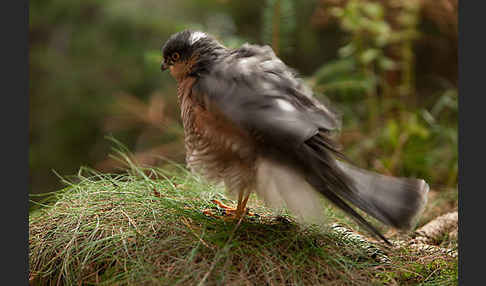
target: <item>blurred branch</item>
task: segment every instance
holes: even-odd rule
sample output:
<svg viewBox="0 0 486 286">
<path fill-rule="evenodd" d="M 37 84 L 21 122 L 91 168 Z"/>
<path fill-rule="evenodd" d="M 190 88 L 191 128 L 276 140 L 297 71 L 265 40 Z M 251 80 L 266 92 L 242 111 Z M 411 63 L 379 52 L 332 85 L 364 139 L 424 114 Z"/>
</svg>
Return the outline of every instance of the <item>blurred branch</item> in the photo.
<svg viewBox="0 0 486 286">
<path fill-rule="evenodd" d="M 266 0 L 264 9 L 263 7 L 262 36 L 263 42 L 267 44 L 271 44 L 273 51 L 279 56 L 289 53 L 293 49 L 295 44 L 296 18 L 295 8 L 293 0 Z"/>
<path fill-rule="evenodd" d="M 165 132 L 170 127 L 178 124 L 175 120 L 165 115 L 165 109 L 166 105 L 162 94 L 158 93 L 155 93 L 151 95 L 149 103 L 144 102 L 138 98 L 130 94 L 124 92 L 115 93 L 116 100 L 113 109 L 118 113 L 122 113 L 121 117 L 117 116 L 107 117 L 105 121 L 105 131 L 113 131 L 126 128 L 127 124 L 131 125 L 139 123 L 145 124 L 156 128 L 163 132 Z M 175 131 L 178 133 L 182 134 L 182 130 L 178 129 L 171 129 L 170 132 Z M 123 117 L 122 121 L 119 120 Z"/>
<path fill-rule="evenodd" d="M 279 54 L 279 48 L 280 24 L 280 0 L 276 0 L 274 6 L 273 10 L 272 25 L 272 46 L 274 49 L 275 54 L 278 56 Z"/>
<path fill-rule="evenodd" d="M 134 96 L 125 92 L 120 92 L 115 95 L 116 100 L 112 108 L 118 115 L 107 117 L 104 124 L 106 132 L 120 131 L 137 125 L 141 125 L 142 129 L 140 134 L 137 139 L 139 145 L 146 145 L 146 142 L 154 141 L 151 138 L 155 136 L 160 137 L 166 134 L 170 134 L 179 138 L 183 137 L 183 131 L 176 120 L 168 116 L 165 111 L 166 105 L 165 100 L 161 93 L 155 92 L 151 95 L 148 104 Z M 184 154 L 183 145 L 179 140 L 159 145 L 144 151 L 134 150 L 133 161 L 139 164 L 153 166 L 157 164 L 161 161 L 160 157 L 165 157 L 174 160 L 182 160 Z M 109 158 L 97 163 L 96 168 L 104 172 L 116 169 L 121 166 L 118 161 Z M 147 132 L 152 128 L 156 128 L 157 132 Z"/>
<path fill-rule="evenodd" d="M 162 145 L 157 146 L 148 150 L 137 152 L 131 158 L 134 163 L 141 166 L 155 166 L 167 159 L 174 161 L 179 161 L 184 158 L 185 151 L 182 145 L 177 141 L 173 142 Z M 96 169 L 102 172 L 110 172 L 119 168 L 123 168 L 123 164 L 117 160 L 110 158 L 104 160 L 95 164 L 95 169 Z"/>
</svg>

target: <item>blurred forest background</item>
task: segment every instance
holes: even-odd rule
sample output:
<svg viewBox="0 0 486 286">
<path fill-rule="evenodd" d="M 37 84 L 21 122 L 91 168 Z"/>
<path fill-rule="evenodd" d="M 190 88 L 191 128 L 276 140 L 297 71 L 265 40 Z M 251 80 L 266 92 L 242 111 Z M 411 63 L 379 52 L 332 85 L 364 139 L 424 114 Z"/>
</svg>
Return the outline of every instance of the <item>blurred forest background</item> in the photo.
<svg viewBox="0 0 486 286">
<path fill-rule="evenodd" d="M 168 74 L 160 72 L 160 48 L 169 35 L 186 28 L 200 29 L 214 35 L 229 47 L 238 47 L 245 42 L 270 45 L 283 61 L 297 70 L 315 91 L 315 96 L 323 100 L 330 100 L 342 114 L 343 126 L 340 138 L 346 154 L 360 166 L 372 169 L 381 173 L 424 178 L 437 191 L 457 186 L 458 163 L 457 136 L 457 59 L 458 35 L 457 0 L 385 0 L 367 1 L 345 0 L 267 0 L 263 1 L 207 0 L 82 0 L 31 0 L 30 5 L 30 104 L 29 149 L 31 194 L 58 190 L 62 185 L 55 172 L 63 176 L 77 173 L 80 166 L 88 166 L 104 172 L 115 172 L 120 165 L 108 156 L 114 143 L 105 137 L 112 136 L 122 143 L 132 152 L 139 163 L 155 166 L 165 164 L 164 158 L 184 163 L 183 133 L 177 103 L 175 82 Z"/>
</svg>

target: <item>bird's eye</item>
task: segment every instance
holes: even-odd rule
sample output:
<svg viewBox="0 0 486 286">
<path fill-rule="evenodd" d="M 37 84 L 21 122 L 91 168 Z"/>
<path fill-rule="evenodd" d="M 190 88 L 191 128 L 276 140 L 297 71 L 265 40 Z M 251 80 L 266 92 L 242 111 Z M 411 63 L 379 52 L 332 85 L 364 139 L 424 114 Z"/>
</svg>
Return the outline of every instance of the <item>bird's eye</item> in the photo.
<svg viewBox="0 0 486 286">
<path fill-rule="evenodd" d="M 176 52 L 174 52 L 171 56 L 172 60 L 176 61 L 180 58 L 180 54 Z"/>
</svg>

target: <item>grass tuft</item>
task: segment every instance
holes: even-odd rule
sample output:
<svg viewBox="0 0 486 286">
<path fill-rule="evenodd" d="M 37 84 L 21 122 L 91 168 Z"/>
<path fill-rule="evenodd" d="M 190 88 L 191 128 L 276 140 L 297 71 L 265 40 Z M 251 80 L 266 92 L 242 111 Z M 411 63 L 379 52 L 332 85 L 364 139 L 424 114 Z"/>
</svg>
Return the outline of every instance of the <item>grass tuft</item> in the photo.
<svg viewBox="0 0 486 286">
<path fill-rule="evenodd" d="M 277 215 L 265 207 L 254 197 L 249 202 L 255 215 L 240 221 L 228 221 L 204 215 L 203 210 L 212 209 L 219 211 L 211 199 L 224 199 L 222 189 L 205 183 L 179 167 L 160 169 L 145 169 L 131 165 L 127 173 L 121 174 L 101 174 L 86 168 L 81 169 L 75 182 L 65 180 L 67 188 L 50 194 L 49 198 L 31 211 L 29 217 L 29 261 L 31 285 L 261 285 L 448 285 L 457 283 L 457 259 L 441 253 L 424 253 L 406 246 L 387 248 L 378 243 L 360 242 L 338 231 L 323 231 L 317 227 L 300 225 L 287 215 Z M 329 207 L 327 212 L 331 220 L 358 229 L 354 224 Z M 389 259 L 384 262 L 370 252 L 370 245 Z"/>
</svg>

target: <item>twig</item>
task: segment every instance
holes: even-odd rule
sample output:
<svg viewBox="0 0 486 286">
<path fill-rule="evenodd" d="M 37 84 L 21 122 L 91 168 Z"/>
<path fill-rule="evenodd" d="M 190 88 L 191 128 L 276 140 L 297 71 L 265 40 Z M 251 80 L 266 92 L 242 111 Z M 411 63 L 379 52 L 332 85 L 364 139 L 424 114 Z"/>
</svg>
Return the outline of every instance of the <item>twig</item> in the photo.
<svg viewBox="0 0 486 286">
<path fill-rule="evenodd" d="M 417 236 L 416 240 L 421 241 L 427 243 L 431 243 L 439 241 L 443 235 L 449 233 L 453 230 L 457 229 L 458 219 L 458 212 L 454 211 L 440 216 L 436 218 L 420 228 L 415 233 Z"/>
<path fill-rule="evenodd" d="M 382 250 L 377 247 L 377 245 L 369 241 L 363 236 L 348 229 L 336 223 L 331 226 L 333 230 L 354 243 L 363 250 L 371 257 L 377 261 L 384 263 L 390 263 L 391 261 L 389 257 Z"/>
</svg>

